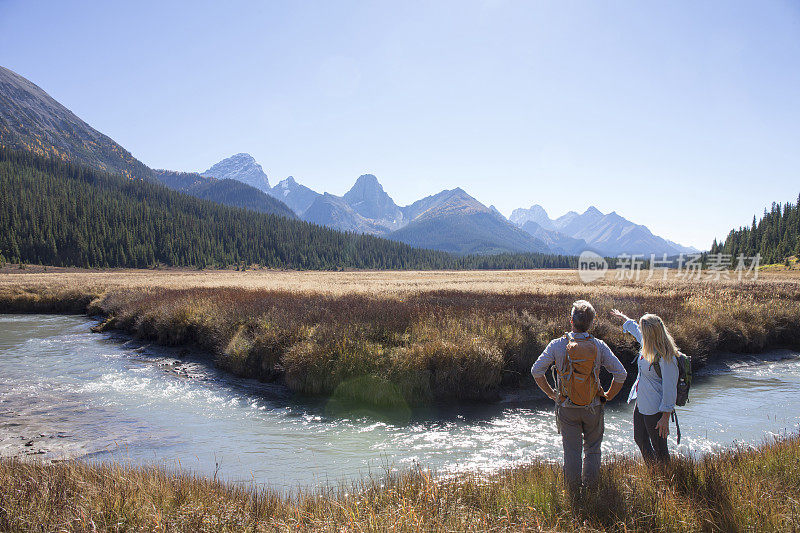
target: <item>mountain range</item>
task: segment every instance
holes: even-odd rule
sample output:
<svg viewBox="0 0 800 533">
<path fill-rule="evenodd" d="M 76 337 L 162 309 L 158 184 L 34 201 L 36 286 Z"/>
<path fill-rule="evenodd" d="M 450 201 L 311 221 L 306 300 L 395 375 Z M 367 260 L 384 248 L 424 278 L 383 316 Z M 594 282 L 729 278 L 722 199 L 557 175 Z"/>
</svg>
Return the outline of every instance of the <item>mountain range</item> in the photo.
<svg viewBox="0 0 800 533">
<path fill-rule="evenodd" d="M 696 250 L 653 235 L 647 227 L 636 224 L 613 212 L 605 214 L 592 206 L 583 213 L 571 211 L 553 220 L 540 205 L 515 209 L 508 220 L 493 206 L 487 207 L 460 188 L 446 190 L 419 200 L 407 206 L 398 206 L 373 174 L 360 175 L 351 189 L 341 196 L 313 191 L 290 177 L 271 188 L 266 174 L 252 156 L 240 153 L 221 161 L 201 174 L 219 179 L 239 180 L 252 185 L 259 184 L 265 192 L 285 202 L 302 220 L 344 231 L 382 236 L 416 246 L 462 254 L 475 253 L 479 254 L 533 252 L 575 255 L 587 249 L 608 256 L 623 254 L 666 254 L 671 256 Z"/>
<path fill-rule="evenodd" d="M 365 174 L 358 177 L 353 186 L 342 197 L 328 193 L 319 194 L 290 177 L 265 191 L 294 208 L 302 219 L 315 224 L 344 231 L 382 236 L 418 247 L 427 248 L 461 254 L 520 253 L 537 252 L 548 253 L 555 252 L 539 238 L 511 224 L 495 209 L 487 207 L 460 188 L 446 190 L 402 207 L 396 204 L 373 174 Z M 268 184 L 268 176 L 249 154 L 236 154 L 214 165 L 202 174 L 220 179 L 240 179 L 248 183 Z"/>
<path fill-rule="evenodd" d="M 575 255 L 588 248 L 605 255 L 616 255 L 620 253 L 676 253 L 692 250 L 652 234 L 647 228 L 627 220 L 614 212 L 605 215 L 593 207 L 581 214 L 572 211 L 552 221 L 541 206 L 515 210 L 508 220 L 496 208 L 486 206 L 460 188 L 445 190 L 404 206 L 398 206 L 373 174 L 362 174 L 343 196 L 316 192 L 290 176 L 273 186 L 261 165 L 250 154 L 240 153 L 225 159 L 198 173 L 151 169 L 110 138 L 91 127 L 33 83 L 10 70 L 0 67 L 0 146 L 87 165 L 96 169 L 134 179 L 162 184 L 169 188 L 201 199 L 254 211 L 301 219 L 313 224 L 347 232 L 380 236 L 414 246 L 462 254 L 526 253 L 530 252 Z"/>
<path fill-rule="evenodd" d="M 537 235 L 549 244 L 572 250 L 580 248 L 592 250 L 607 256 L 617 256 L 621 254 L 665 254 L 669 256 L 697 252 L 697 248 L 687 247 L 655 235 L 646 226 L 633 223 L 615 212 L 605 214 L 592 205 L 583 213 L 571 211 L 555 219 L 550 219 L 544 208 L 538 205 L 534 205 L 527 209 L 515 209 L 509 220 L 533 235 Z M 546 236 L 552 237 L 556 241 L 552 243 Z"/>
</svg>

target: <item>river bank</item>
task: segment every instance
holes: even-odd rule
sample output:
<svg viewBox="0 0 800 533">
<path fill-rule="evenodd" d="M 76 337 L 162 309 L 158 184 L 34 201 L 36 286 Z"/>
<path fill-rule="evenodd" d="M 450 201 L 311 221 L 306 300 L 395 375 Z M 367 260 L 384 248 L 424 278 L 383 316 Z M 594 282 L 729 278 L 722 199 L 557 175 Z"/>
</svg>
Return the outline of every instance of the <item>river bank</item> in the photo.
<svg viewBox="0 0 800 533">
<path fill-rule="evenodd" d="M 336 277 L 327 278 L 334 290 L 298 281 L 293 290 L 261 289 L 256 281 L 270 278 L 261 272 L 252 278 L 238 272 L 238 285 L 226 286 L 226 272 L 207 273 L 206 286 L 174 285 L 173 274 L 147 274 L 154 285 L 130 287 L 105 275 L 94 283 L 80 273 L 57 273 L 45 283 L 14 284 L 10 273 L 0 286 L 0 308 L 7 312 L 86 312 L 106 318 L 100 329 L 115 329 L 168 346 L 189 345 L 211 353 L 219 367 L 238 376 L 282 383 L 295 392 L 389 407 L 445 402 L 498 400 L 501 390 L 531 386 L 528 370 L 547 342 L 567 330 L 570 303 L 579 297 L 592 300 L 599 313 L 593 332 L 607 342 L 623 361 L 632 361 L 637 347 L 606 315 L 615 306 L 634 316 L 653 311 L 663 316 L 681 348 L 691 356 L 697 369 L 722 352 L 755 353 L 777 347 L 800 348 L 800 286 L 794 278 L 775 276 L 748 282 L 630 281 L 605 280 L 591 285 L 580 284 L 573 272 L 541 271 L 492 286 L 490 277 L 461 279 L 456 272 L 440 277 L 419 273 L 427 281 L 423 288 L 414 284 L 413 274 L 403 273 L 404 283 L 383 291 L 373 277 L 391 280 L 387 273 L 342 273 L 341 279 L 352 286 L 362 276 L 370 290 L 337 290 Z M 292 279 L 289 273 L 275 273 L 282 281 Z M 294 276 L 304 280 L 305 272 Z"/>
<path fill-rule="evenodd" d="M 503 531 L 507 530 L 556 531 L 790 531 L 800 527 L 800 437 L 794 435 L 752 448 L 732 449 L 696 459 L 678 458 L 665 469 L 651 468 L 631 458 L 616 458 L 603 464 L 599 489 L 573 500 L 565 493 L 557 464 L 538 462 L 505 470 L 487 477 L 471 474 L 442 479 L 421 468 L 321 490 L 301 491 L 288 496 L 266 489 L 231 484 L 185 473 L 120 464 L 91 465 L 79 461 L 45 465 L 0 458 L 0 529 L 19 531 L 61 530 L 66 531 L 172 530 L 177 531 L 268 531 L 297 529 L 327 531 Z"/>
</svg>

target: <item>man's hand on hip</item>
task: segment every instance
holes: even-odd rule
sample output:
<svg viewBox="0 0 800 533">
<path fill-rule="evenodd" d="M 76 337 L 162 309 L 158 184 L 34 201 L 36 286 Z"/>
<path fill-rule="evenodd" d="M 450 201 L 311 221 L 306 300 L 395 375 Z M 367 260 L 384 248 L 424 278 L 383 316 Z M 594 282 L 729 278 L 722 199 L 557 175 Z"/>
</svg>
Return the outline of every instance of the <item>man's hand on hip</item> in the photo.
<svg viewBox="0 0 800 533">
<path fill-rule="evenodd" d="M 556 391 L 551 387 L 545 376 L 539 376 L 534 378 L 536 382 L 539 387 L 548 397 L 554 401 L 558 402 L 558 395 Z"/>
</svg>

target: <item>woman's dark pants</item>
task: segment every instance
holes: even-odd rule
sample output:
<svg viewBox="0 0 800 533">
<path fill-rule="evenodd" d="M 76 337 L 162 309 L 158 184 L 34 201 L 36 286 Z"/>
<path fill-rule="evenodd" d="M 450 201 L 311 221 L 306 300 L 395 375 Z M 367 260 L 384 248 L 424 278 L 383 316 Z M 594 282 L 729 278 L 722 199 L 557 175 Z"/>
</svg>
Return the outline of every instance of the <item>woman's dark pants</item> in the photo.
<svg viewBox="0 0 800 533">
<path fill-rule="evenodd" d="M 634 412 L 634 439 L 641 452 L 644 459 L 649 461 L 654 460 L 661 462 L 669 462 L 669 453 L 667 443 L 667 439 L 659 435 L 656 425 L 663 414 L 659 413 L 652 415 L 643 415 L 639 411 L 637 406 Z"/>
</svg>

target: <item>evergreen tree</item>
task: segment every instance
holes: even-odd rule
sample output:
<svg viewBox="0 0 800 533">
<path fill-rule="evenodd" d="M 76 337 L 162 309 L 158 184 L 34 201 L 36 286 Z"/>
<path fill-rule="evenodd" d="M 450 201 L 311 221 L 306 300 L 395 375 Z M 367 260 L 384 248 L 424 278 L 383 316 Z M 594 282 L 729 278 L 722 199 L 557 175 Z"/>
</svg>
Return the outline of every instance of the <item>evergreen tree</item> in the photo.
<svg viewBox="0 0 800 533">
<path fill-rule="evenodd" d="M 711 246 L 710 253 L 720 253 L 731 254 L 734 258 L 741 254 L 747 257 L 751 257 L 761 253 L 763 264 L 778 263 L 789 264 L 788 257 L 793 255 L 800 256 L 800 194 L 796 205 L 789 202 L 783 204 L 774 202 L 769 210 L 765 209 L 762 218 L 758 221 L 755 215 L 750 226 L 744 226 L 731 231 L 722 244 L 715 239 Z"/>
</svg>

